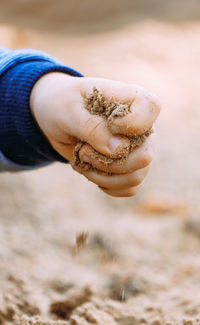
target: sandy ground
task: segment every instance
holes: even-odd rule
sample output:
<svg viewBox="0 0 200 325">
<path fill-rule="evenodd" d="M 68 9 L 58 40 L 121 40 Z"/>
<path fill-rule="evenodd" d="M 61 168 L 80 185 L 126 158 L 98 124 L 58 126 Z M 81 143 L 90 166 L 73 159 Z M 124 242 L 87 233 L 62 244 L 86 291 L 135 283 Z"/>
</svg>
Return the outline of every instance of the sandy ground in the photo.
<svg viewBox="0 0 200 325">
<path fill-rule="evenodd" d="M 160 21 L 146 18 L 121 25 L 115 28 L 96 33 L 62 33 L 43 29 L 39 32 L 31 26 L 25 28 L 8 25 L 0 25 L 0 41 L 2 45 L 18 48 L 25 47 L 39 48 L 57 56 L 67 64 L 76 68 L 86 75 L 103 77 L 140 84 L 157 93 L 163 103 L 163 111 L 157 123 L 157 155 L 150 174 L 138 196 L 130 199 L 114 199 L 103 194 L 93 185 L 77 174 L 68 166 L 57 164 L 40 170 L 18 174 L 0 174 L 0 324 L 35 325 L 87 325 L 91 324 L 126 325 L 142 324 L 157 325 L 191 325 L 200 323 L 200 221 L 199 214 L 200 174 L 199 170 L 200 150 L 200 99 L 199 94 L 200 56 L 200 22 L 196 20 L 186 20 L 182 19 L 175 24 L 171 21 Z M 76 246 L 76 236 L 84 232 L 88 233 L 85 244 L 79 251 Z"/>
</svg>

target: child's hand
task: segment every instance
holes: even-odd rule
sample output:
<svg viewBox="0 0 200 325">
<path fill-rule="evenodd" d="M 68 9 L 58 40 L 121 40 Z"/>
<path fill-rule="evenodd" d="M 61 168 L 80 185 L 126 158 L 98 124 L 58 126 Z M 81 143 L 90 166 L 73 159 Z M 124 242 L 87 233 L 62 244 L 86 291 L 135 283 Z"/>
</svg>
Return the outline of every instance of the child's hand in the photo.
<svg viewBox="0 0 200 325">
<path fill-rule="evenodd" d="M 102 154 L 108 156 L 115 155 L 123 145 L 127 145 L 129 141 L 125 136 L 137 135 L 141 134 L 151 128 L 157 117 L 160 111 L 160 103 L 156 97 L 139 86 L 104 79 L 71 77 L 63 73 L 53 72 L 42 77 L 35 85 L 32 92 L 30 102 L 32 114 L 40 128 L 52 146 L 57 152 L 70 161 L 72 161 L 74 147 L 77 141 L 81 140 L 87 143 L 81 149 L 79 153 L 80 160 L 88 162 L 97 169 L 86 171 L 80 170 L 78 166 L 74 167 L 77 171 L 99 186 L 104 192 L 113 196 L 126 197 L 135 195 L 139 187 L 146 175 L 153 157 L 153 141 L 154 135 L 151 135 L 141 146 L 134 149 L 128 156 L 124 162 L 120 164 L 115 161 L 108 165 L 106 165 L 93 158 L 93 148 Z M 100 116 L 90 114 L 84 107 L 84 100 L 88 95 L 92 93 L 94 87 L 98 88 L 107 99 L 113 97 L 122 102 L 128 102 L 133 101 L 130 113 L 123 117 L 116 117 L 113 122 L 112 127 L 108 129 L 104 118 Z M 107 175 L 101 171 L 109 172 L 112 175 Z"/>
</svg>

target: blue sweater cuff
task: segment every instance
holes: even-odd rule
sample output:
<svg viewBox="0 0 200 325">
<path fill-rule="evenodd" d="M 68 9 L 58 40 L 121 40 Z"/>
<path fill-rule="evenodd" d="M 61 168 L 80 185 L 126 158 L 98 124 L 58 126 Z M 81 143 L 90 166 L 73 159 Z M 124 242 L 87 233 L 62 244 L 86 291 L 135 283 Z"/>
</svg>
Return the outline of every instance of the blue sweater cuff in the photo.
<svg viewBox="0 0 200 325">
<path fill-rule="evenodd" d="M 15 163 L 4 156 L 2 152 L 0 150 L 0 172 L 4 171 L 5 172 L 17 172 L 33 170 L 43 167 L 45 167 L 51 164 L 51 162 L 47 162 L 35 165 L 36 166 L 31 166 L 19 164 Z"/>
<path fill-rule="evenodd" d="M 1 75 L 0 84 L 0 148 L 3 154 L 10 160 L 21 165 L 32 166 L 52 161 L 68 162 L 64 158 L 55 151 L 46 139 L 36 124 L 31 114 L 29 105 L 31 90 L 38 79 L 45 74 L 50 72 L 57 71 L 69 74 L 69 75 L 81 77 L 82 75 L 78 72 L 53 61 L 46 61 L 41 58 L 35 58 L 34 61 L 19 63 L 15 66 L 12 66 Z"/>
</svg>

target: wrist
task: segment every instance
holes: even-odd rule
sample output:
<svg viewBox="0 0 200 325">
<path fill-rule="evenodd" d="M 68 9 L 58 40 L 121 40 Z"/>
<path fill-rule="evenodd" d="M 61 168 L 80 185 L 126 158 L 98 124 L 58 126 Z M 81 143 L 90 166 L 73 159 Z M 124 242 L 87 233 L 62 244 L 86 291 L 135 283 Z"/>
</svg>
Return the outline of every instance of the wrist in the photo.
<svg viewBox="0 0 200 325">
<path fill-rule="evenodd" d="M 51 135 L 53 134 L 55 121 L 57 117 L 59 107 L 60 109 L 63 105 L 63 93 L 67 93 L 70 94 L 70 86 L 73 78 L 61 72 L 51 72 L 46 74 L 39 79 L 35 84 L 31 92 L 30 99 L 30 110 L 34 120 L 41 131 L 51 144 Z"/>
<path fill-rule="evenodd" d="M 42 76 L 35 84 L 31 92 L 30 97 L 30 110 L 32 114 L 32 115 L 39 126 L 41 124 L 41 120 L 44 113 L 48 108 L 48 106 L 50 111 L 50 105 L 52 105 L 52 93 L 56 91 L 55 90 L 56 85 L 58 76 L 63 75 L 63 73 L 57 72 L 51 72 Z M 69 76 L 65 76 L 65 78 L 70 78 Z"/>
</svg>

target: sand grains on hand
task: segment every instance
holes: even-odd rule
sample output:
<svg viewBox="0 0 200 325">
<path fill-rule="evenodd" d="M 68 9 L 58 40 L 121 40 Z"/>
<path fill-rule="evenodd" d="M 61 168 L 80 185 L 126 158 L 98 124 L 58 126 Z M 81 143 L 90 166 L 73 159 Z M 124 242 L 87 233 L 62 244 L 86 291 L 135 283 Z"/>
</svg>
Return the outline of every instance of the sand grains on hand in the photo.
<svg viewBox="0 0 200 325">
<path fill-rule="evenodd" d="M 113 97 L 109 99 L 105 98 L 101 92 L 95 86 L 92 93 L 85 99 L 85 108 L 93 115 L 98 115 L 104 118 L 106 121 L 109 130 L 115 118 L 124 116 L 131 112 L 131 106 L 134 101 L 130 101 L 122 103 L 114 98 Z M 122 163 L 126 158 L 131 151 L 136 147 L 140 146 L 153 132 L 152 128 L 140 135 L 137 135 L 129 137 L 130 145 L 126 149 L 119 152 L 117 158 L 109 157 L 105 156 L 94 150 L 93 154 L 95 159 L 97 159 L 101 162 L 106 165 L 111 164 L 115 159 Z M 75 147 L 72 162 L 72 166 L 79 166 L 83 170 L 89 170 L 94 168 L 88 163 L 82 162 L 79 157 L 79 152 L 82 147 L 85 143 L 85 142 L 79 140 Z"/>
</svg>

